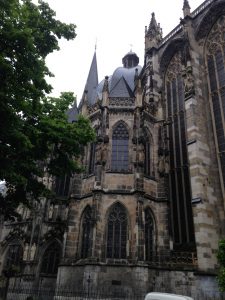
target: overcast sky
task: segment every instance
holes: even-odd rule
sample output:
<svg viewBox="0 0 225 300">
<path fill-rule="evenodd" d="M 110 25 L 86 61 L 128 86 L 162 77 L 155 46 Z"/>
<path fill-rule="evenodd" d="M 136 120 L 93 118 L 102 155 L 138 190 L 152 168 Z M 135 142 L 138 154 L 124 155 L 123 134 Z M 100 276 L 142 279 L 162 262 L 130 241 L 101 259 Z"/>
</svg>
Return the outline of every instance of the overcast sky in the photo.
<svg viewBox="0 0 225 300">
<path fill-rule="evenodd" d="M 47 64 L 50 70 L 56 77 L 47 80 L 54 88 L 52 95 L 57 96 L 63 91 L 72 91 L 77 96 L 78 104 L 81 99 L 94 52 L 96 42 L 97 40 L 97 58 L 99 82 L 107 75 L 111 75 L 116 68 L 122 65 L 122 57 L 132 49 L 140 58 L 140 65 L 143 66 L 144 52 L 144 38 L 145 26 L 148 26 L 151 18 L 151 13 L 155 12 L 156 19 L 163 29 L 163 36 L 169 33 L 180 22 L 180 18 L 183 17 L 183 0 L 110 0 L 45 0 L 56 13 L 56 18 L 64 22 L 76 24 L 77 28 L 76 32 L 78 36 L 72 41 L 60 41 L 60 50 L 55 52 L 47 57 Z M 200 0 L 189 0 L 192 12 L 204 1 Z"/>
</svg>

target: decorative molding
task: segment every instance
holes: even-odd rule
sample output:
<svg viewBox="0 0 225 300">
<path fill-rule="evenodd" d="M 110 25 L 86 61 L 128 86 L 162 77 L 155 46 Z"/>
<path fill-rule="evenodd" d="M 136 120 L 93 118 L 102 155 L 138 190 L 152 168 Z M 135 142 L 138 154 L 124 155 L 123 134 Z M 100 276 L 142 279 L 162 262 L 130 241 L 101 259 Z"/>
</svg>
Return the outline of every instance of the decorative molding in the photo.
<svg viewBox="0 0 225 300">
<path fill-rule="evenodd" d="M 119 98 L 109 98 L 109 106 L 113 106 L 114 108 L 114 106 L 125 107 L 131 107 L 135 105 L 135 99 L 133 98 L 121 98 L 117 97 Z"/>
</svg>

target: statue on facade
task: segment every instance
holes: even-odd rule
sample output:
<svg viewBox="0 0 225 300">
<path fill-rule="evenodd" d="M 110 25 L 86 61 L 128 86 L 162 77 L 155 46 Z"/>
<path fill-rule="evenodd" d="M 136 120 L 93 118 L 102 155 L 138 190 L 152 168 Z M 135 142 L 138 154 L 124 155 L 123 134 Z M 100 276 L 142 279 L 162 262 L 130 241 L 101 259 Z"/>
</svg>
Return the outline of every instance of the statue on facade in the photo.
<svg viewBox="0 0 225 300">
<path fill-rule="evenodd" d="M 165 171 L 165 159 L 164 155 L 160 155 L 159 158 L 158 169 L 159 173 L 161 176 L 164 175 Z"/>
<path fill-rule="evenodd" d="M 53 217 L 53 215 L 54 207 L 52 203 L 49 207 L 48 214 L 48 219 L 50 219 L 50 221 Z"/>
<path fill-rule="evenodd" d="M 104 143 L 101 148 L 101 162 L 104 166 L 106 164 L 108 156 L 108 151 L 107 147 L 108 148 L 106 144 Z"/>
<path fill-rule="evenodd" d="M 35 256 L 36 250 L 36 243 L 33 243 L 31 247 L 30 256 L 30 260 L 33 261 Z"/>
<path fill-rule="evenodd" d="M 29 244 L 27 243 L 25 243 L 23 254 L 23 260 L 26 261 L 28 260 L 28 258 Z"/>
<path fill-rule="evenodd" d="M 137 148 L 137 160 L 139 165 L 142 166 L 144 165 L 145 157 L 144 145 L 141 143 L 140 143 Z"/>
<path fill-rule="evenodd" d="M 185 98 L 192 96 L 194 93 L 194 81 L 192 72 L 192 68 L 189 66 L 188 68 L 187 66 L 185 73 L 183 77 L 184 77 L 184 88 Z"/>
</svg>

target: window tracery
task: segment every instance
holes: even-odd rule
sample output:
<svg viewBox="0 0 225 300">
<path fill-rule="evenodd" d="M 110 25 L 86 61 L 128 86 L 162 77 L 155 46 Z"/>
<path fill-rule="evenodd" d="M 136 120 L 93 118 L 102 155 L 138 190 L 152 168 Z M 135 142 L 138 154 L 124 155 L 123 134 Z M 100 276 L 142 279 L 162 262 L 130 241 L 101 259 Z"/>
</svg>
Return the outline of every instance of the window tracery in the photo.
<svg viewBox="0 0 225 300">
<path fill-rule="evenodd" d="M 90 253 L 91 243 L 92 222 L 92 212 L 90 207 L 88 206 L 85 210 L 83 214 L 82 221 L 82 231 L 81 250 L 81 258 L 86 258 L 88 257 Z"/>
<path fill-rule="evenodd" d="M 121 204 L 117 203 L 113 207 L 108 217 L 107 234 L 107 258 L 114 258 L 118 259 L 125 258 L 127 257 L 126 253 L 127 235 L 127 215 L 125 209 Z"/>
<path fill-rule="evenodd" d="M 61 255 L 61 248 L 58 242 L 54 241 L 55 242 L 51 243 L 45 251 L 43 257 L 41 268 L 41 272 L 42 274 L 55 275 L 57 274 L 58 266 L 60 261 Z"/>
<path fill-rule="evenodd" d="M 56 176 L 55 183 L 55 192 L 57 196 L 62 197 L 67 197 L 69 195 L 70 181 L 70 177 L 67 175 L 63 175 L 65 176 L 57 177 Z"/>
<path fill-rule="evenodd" d="M 177 52 L 171 60 L 166 73 L 166 80 L 165 84 L 167 101 L 167 119 L 171 121 L 168 127 L 168 134 L 169 138 L 168 145 L 170 156 L 170 170 L 169 174 L 170 182 L 170 193 L 172 217 L 172 226 L 174 241 L 174 249 L 191 250 L 194 246 L 194 231 L 192 214 L 191 199 L 190 182 L 188 162 L 187 151 L 186 126 L 185 120 L 184 93 L 184 84 L 182 76 L 182 65 L 181 52 Z"/>
<path fill-rule="evenodd" d="M 90 148 L 89 160 L 89 164 L 88 173 L 90 174 L 94 174 L 95 170 L 95 162 L 96 154 L 95 156 L 96 152 L 96 143 L 91 143 Z"/>
<path fill-rule="evenodd" d="M 151 261 L 153 257 L 154 237 L 154 225 L 152 216 L 151 212 L 149 208 L 148 207 L 145 211 L 145 248 L 145 257 L 146 261 Z"/>
<path fill-rule="evenodd" d="M 208 69 L 209 83 L 211 95 L 211 109 L 213 116 L 213 120 L 215 132 L 215 137 L 218 149 L 219 155 L 219 162 L 221 170 L 223 186 L 225 187 L 225 17 L 221 16 L 213 27 L 210 33 L 206 42 L 206 64 Z"/>
<path fill-rule="evenodd" d="M 17 268 L 19 269 L 21 266 L 22 261 L 23 257 L 23 248 L 21 244 L 15 243 L 17 244 L 13 244 L 9 245 L 9 247 L 7 253 L 5 265 L 5 269 L 8 271 L 12 269 Z"/>
<path fill-rule="evenodd" d="M 111 167 L 112 171 L 120 172 L 127 171 L 128 169 L 129 153 L 128 149 L 129 139 L 129 134 L 127 129 L 125 125 L 121 122 L 120 122 L 113 131 L 112 138 L 112 148 Z"/>
</svg>

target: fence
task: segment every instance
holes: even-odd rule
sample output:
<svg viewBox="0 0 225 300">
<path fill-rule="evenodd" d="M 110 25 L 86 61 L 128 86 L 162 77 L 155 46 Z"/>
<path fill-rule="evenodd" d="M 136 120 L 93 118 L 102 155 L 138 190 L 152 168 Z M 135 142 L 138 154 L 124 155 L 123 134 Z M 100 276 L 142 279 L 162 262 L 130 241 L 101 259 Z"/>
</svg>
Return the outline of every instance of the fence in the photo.
<svg viewBox="0 0 225 300">
<path fill-rule="evenodd" d="M 134 294 L 128 291 L 120 290 L 117 289 L 108 291 L 104 290 L 79 290 L 61 289 L 56 290 L 40 289 L 42 290 L 36 289 L 26 289 L 16 288 L 12 289 L 9 287 L 6 300 L 79 300 L 83 299 L 94 300 L 110 300 L 108 299 L 118 300 L 122 299 L 123 300 L 143 300 L 146 294 L 138 295 Z M 4 299 L 5 298 L 0 298 L 0 299 Z"/>
<path fill-rule="evenodd" d="M 42 290 L 36 289 L 8 288 L 7 298 L 2 297 L 0 296 L 0 300 L 62 300 L 79 300 L 83 299 L 90 300 L 110 300 L 108 299 L 117 300 L 144 300 L 145 294 L 147 293 L 139 294 L 134 294 L 129 291 L 114 289 L 116 290 L 107 290 L 109 291 L 103 290 L 74 290 L 67 288 L 55 290 L 41 289 Z M 186 295 L 191 296 L 196 300 L 225 300 L 225 295 L 221 293 L 211 293 L 209 292 L 206 294 L 199 292 L 197 292 L 195 296 L 191 295 L 187 291 Z M 158 289 L 157 292 L 161 292 Z"/>
</svg>

